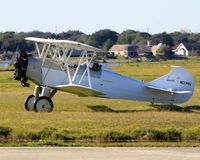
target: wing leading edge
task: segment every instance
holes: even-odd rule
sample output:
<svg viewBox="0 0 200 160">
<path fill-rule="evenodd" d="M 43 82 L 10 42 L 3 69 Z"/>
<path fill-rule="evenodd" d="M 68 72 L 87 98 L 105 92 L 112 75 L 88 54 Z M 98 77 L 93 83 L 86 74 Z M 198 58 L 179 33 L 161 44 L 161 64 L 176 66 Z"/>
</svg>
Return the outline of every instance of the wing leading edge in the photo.
<svg viewBox="0 0 200 160">
<path fill-rule="evenodd" d="M 27 40 L 35 42 L 39 42 L 45 44 L 51 44 L 56 45 L 61 44 L 66 47 L 73 48 L 81 49 L 89 51 L 100 52 L 102 52 L 102 50 L 98 48 L 85 44 L 78 42 L 68 40 L 64 40 L 48 39 L 40 38 L 32 37 L 28 37 L 24 39 Z"/>
</svg>

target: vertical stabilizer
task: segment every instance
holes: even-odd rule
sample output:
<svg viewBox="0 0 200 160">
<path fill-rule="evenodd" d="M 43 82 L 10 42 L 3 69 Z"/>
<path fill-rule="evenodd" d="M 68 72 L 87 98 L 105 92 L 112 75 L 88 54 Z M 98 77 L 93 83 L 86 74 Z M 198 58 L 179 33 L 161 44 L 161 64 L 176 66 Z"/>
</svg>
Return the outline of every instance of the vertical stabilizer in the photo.
<svg viewBox="0 0 200 160">
<path fill-rule="evenodd" d="M 190 72 L 183 68 L 177 67 L 178 68 L 174 68 L 170 73 L 159 78 L 150 82 L 150 87 L 148 88 L 152 88 L 156 89 L 157 88 L 164 91 L 168 91 L 172 93 L 175 93 L 175 102 L 173 103 L 183 103 L 190 99 L 193 94 L 194 90 L 194 80 Z"/>
</svg>

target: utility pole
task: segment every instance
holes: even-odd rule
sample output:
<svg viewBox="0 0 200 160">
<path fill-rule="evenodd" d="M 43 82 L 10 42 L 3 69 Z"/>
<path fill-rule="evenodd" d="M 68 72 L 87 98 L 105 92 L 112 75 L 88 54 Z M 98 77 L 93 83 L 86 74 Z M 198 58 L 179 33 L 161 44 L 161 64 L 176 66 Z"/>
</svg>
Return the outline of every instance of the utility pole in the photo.
<svg viewBox="0 0 200 160">
<path fill-rule="evenodd" d="M 149 33 L 149 27 L 147 27 L 147 33 Z"/>
</svg>

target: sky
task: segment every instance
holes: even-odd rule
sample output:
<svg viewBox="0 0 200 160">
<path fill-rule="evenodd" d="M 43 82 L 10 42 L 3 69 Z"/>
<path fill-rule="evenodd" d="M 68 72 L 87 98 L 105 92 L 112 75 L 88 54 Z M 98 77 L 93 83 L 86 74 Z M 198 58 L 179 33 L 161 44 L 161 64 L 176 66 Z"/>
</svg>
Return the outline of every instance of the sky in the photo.
<svg viewBox="0 0 200 160">
<path fill-rule="evenodd" d="M 183 29 L 189 29 L 195 33 L 200 33 L 200 0 L 0 0 L 1 4 L 0 15 L 0 32 L 10 31 L 21 32 L 21 31 L 26 32 L 37 30 L 45 32 L 50 32 L 57 33 L 66 32 L 69 30 L 78 30 L 87 34 L 91 34 L 101 29 L 110 29 L 120 33 L 127 29 L 131 29 L 145 32 L 149 31 L 150 34 L 165 32 L 170 33 L 175 31 L 179 31 Z"/>
</svg>

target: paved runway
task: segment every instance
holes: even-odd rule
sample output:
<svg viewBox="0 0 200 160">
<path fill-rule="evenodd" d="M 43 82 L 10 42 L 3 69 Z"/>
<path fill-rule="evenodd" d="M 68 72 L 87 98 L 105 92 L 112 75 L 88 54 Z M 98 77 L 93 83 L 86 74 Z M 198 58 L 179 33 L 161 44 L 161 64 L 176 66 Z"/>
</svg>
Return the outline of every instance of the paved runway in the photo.
<svg viewBox="0 0 200 160">
<path fill-rule="evenodd" d="M 124 148 L 116 147 L 101 148 L 93 147 L 95 148 L 89 147 L 0 147 L 0 160 L 200 160 L 200 148 L 145 148 L 129 147 L 131 148 L 123 147 Z"/>
</svg>

